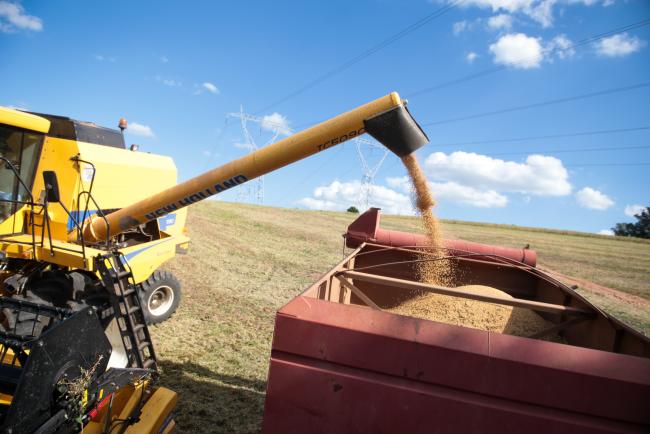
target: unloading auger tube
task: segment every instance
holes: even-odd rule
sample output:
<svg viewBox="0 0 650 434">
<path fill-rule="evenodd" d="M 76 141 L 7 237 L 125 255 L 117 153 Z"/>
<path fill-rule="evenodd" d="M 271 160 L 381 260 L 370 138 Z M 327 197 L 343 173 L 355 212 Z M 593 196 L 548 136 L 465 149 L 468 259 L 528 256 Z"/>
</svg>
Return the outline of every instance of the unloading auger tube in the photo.
<svg viewBox="0 0 650 434">
<path fill-rule="evenodd" d="M 359 136 L 366 132 L 400 157 L 408 155 L 428 142 L 428 137 L 406 109 L 406 101 L 401 100 L 396 91 L 387 95 L 274 143 L 238 159 L 225 164 L 143 200 L 107 215 L 106 219 L 93 217 L 84 223 L 83 235 L 86 242 L 96 242 L 165 215 L 290 164 Z M 69 235 L 71 239 L 76 239 L 77 235 L 73 231 Z"/>
</svg>

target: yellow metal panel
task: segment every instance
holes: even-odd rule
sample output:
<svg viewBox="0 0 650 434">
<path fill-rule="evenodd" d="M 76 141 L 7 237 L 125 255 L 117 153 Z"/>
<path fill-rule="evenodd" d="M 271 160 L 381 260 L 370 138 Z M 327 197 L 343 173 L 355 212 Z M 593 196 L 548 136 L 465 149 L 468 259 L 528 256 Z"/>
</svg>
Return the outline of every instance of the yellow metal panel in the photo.
<svg viewBox="0 0 650 434">
<path fill-rule="evenodd" d="M 23 232 L 24 226 L 25 214 L 28 213 L 28 207 L 25 205 L 17 209 L 16 213 L 9 217 L 7 219 L 0 223 L 0 235 L 6 235 L 18 233 Z M 34 211 L 38 211 L 37 207 Z"/>
<path fill-rule="evenodd" d="M 80 177 L 76 162 L 69 160 L 79 152 L 76 141 L 47 137 L 44 142 L 32 190 L 32 194 L 37 202 L 44 197 L 44 183 L 42 175 L 43 171 L 52 171 L 56 172 L 62 203 L 70 210 L 77 210 L 77 196 L 81 190 Z M 52 237 L 57 240 L 67 240 L 68 215 L 58 203 L 51 203 L 48 208 L 51 225 Z M 40 239 L 40 228 L 37 228 L 37 234 Z"/>
<path fill-rule="evenodd" d="M 5 394 L 0 392 L 0 405 L 10 405 L 12 401 L 13 397 L 12 395 Z"/>
<path fill-rule="evenodd" d="M 47 133 L 50 128 L 50 121 L 42 117 L 5 107 L 0 107 L 0 124 L 4 124 L 29 130 L 43 133 Z"/>
<path fill-rule="evenodd" d="M 169 157 L 117 148 L 78 142 L 80 157 L 93 163 L 96 169 L 93 191 L 93 195 L 102 209 L 115 209 L 122 208 L 161 191 L 176 184 L 177 170 L 173 160 Z M 88 165 L 81 163 L 80 171 L 84 186 L 88 189 L 92 170 Z"/>
<path fill-rule="evenodd" d="M 129 427 L 126 431 L 127 434 L 141 434 L 158 433 L 162 427 L 167 417 L 174 409 L 179 396 L 174 392 L 164 387 L 159 387 L 147 401 L 142 410 L 139 422 Z"/>
<path fill-rule="evenodd" d="M 120 252 L 124 254 L 132 270 L 135 283 L 140 283 L 147 279 L 156 269 L 160 268 L 162 264 L 175 256 L 176 245 L 186 243 L 190 240 L 186 236 L 182 236 L 163 238 L 163 239 L 141 244 L 124 249 L 120 249 Z"/>
<path fill-rule="evenodd" d="M 53 240 L 54 249 L 51 249 L 47 238 L 45 238 L 43 247 L 40 247 L 40 236 L 37 237 L 36 255 L 37 259 L 67 267 L 74 268 L 91 269 L 92 265 L 90 258 L 102 253 L 100 250 L 86 247 L 86 258 L 89 258 L 85 263 L 80 245 L 69 243 L 62 241 Z M 0 250 L 4 251 L 8 257 L 31 259 L 32 255 L 32 246 L 30 245 L 32 241 L 32 237 L 29 233 L 6 238 L 0 242 Z"/>
<path fill-rule="evenodd" d="M 176 427 L 176 424 L 174 420 L 171 420 L 164 429 L 161 433 L 162 434 L 170 434 L 174 432 Z"/>
<path fill-rule="evenodd" d="M 140 401 L 142 389 L 138 386 L 137 388 L 131 385 L 127 385 L 117 391 L 114 395 L 110 414 L 111 422 L 121 418 L 123 414 L 128 417 L 135 407 Z M 106 424 L 106 419 L 108 415 L 109 405 L 105 405 L 99 412 L 95 419 L 86 424 L 83 429 L 83 434 L 100 434 L 105 433 L 104 428 Z M 128 411 L 124 411 L 127 404 L 129 407 Z"/>
</svg>

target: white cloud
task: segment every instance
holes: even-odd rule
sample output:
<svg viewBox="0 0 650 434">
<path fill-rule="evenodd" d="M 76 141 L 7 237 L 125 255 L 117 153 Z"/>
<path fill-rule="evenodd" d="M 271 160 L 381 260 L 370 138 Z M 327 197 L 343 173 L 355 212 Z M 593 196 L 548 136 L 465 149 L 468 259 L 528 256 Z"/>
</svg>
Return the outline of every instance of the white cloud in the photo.
<svg viewBox="0 0 650 434">
<path fill-rule="evenodd" d="M 532 6 L 537 0 L 466 0 L 461 4 L 464 6 L 476 6 L 482 8 L 491 8 L 494 13 L 501 10 L 511 13 L 521 11 Z"/>
<path fill-rule="evenodd" d="M 307 208 L 312 209 L 338 211 L 342 211 L 353 205 L 357 205 L 360 197 L 362 185 L 359 181 L 342 182 L 338 181 L 333 181 L 330 185 L 322 186 L 316 188 L 313 193 L 313 197 L 308 197 L 300 199 L 297 203 Z M 412 215 L 414 212 L 409 196 L 382 186 L 372 185 L 370 188 L 370 205 L 382 208 L 386 213 L 393 214 Z"/>
<path fill-rule="evenodd" d="M 155 136 L 151 127 L 135 122 L 129 123 L 126 131 L 131 134 L 140 136 L 145 137 L 153 137 Z"/>
<path fill-rule="evenodd" d="M 495 30 L 502 29 L 510 29 L 512 25 L 512 16 L 508 14 L 500 14 L 490 17 L 488 20 L 488 27 Z"/>
<path fill-rule="evenodd" d="M 433 153 L 426 158 L 424 166 L 427 173 L 431 179 L 455 182 L 462 185 L 479 189 L 483 191 L 492 190 L 499 193 L 512 192 L 540 196 L 565 196 L 571 193 L 571 186 L 568 173 L 561 160 L 554 157 L 539 155 L 529 155 L 524 163 L 502 160 L 479 154 L 459 151 L 448 154 L 440 152 Z"/>
<path fill-rule="evenodd" d="M 548 55 L 554 55 L 563 60 L 572 57 L 575 53 L 575 49 L 570 39 L 566 35 L 562 34 L 555 37 L 546 45 L 545 49 Z"/>
<path fill-rule="evenodd" d="M 263 130 L 275 132 L 277 130 L 280 134 L 285 135 L 289 135 L 293 132 L 289 126 L 289 122 L 287 118 L 279 113 L 275 112 L 272 114 L 263 116 L 261 123 L 261 126 Z"/>
<path fill-rule="evenodd" d="M 97 61 L 101 62 L 108 61 L 106 62 L 114 63 L 116 60 L 116 58 L 114 57 L 105 56 L 100 54 L 96 54 L 93 56 Z"/>
<path fill-rule="evenodd" d="M 615 235 L 613 231 L 610 229 L 605 229 L 598 231 L 599 236 L 600 235 L 613 236 Z"/>
<path fill-rule="evenodd" d="M 474 52 L 470 52 L 466 55 L 466 59 L 468 63 L 473 63 L 474 61 L 478 56 L 478 54 Z"/>
<path fill-rule="evenodd" d="M 626 33 L 623 33 L 604 38 L 595 43 L 597 53 L 606 57 L 623 57 L 640 50 L 645 45 L 645 41 L 642 40 L 635 36 L 630 36 Z"/>
<path fill-rule="evenodd" d="M 452 27 L 453 33 L 454 35 L 458 35 L 466 30 L 468 30 L 469 26 L 469 22 L 466 20 L 462 20 L 464 21 L 454 22 Z"/>
<path fill-rule="evenodd" d="M 182 82 L 172 79 L 164 78 L 158 75 L 154 77 L 156 81 L 166 86 L 173 87 L 178 87 L 182 86 Z"/>
<path fill-rule="evenodd" d="M 210 82 L 204 82 L 200 84 L 194 84 L 194 88 L 193 95 L 199 95 L 205 92 L 208 92 L 217 95 L 221 94 L 220 93 L 220 89 L 214 84 Z"/>
<path fill-rule="evenodd" d="M 41 31 L 43 30 L 43 24 L 40 18 L 26 14 L 24 8 L 18 3 L 7 1 L 0 1 L 0 31 L 7 33 L 11 33 L 18 30 Z"/>
<path fill-rule="evenodd" d="M 232 144 L 235 148 L 248 150 L 251 151 L 255 149 L 255 147 L 253 144 L 240 142 L 236 142 Z"/>
<path fill-rule="evenodd" d="M 581 4 L 587 6 L 591 6 L 595 5 L 599 3 L 602 3 L 603 7 L 605 7 L 610 6 L 614 4 L 616 0 L 565 0 L 566 3 L 573 4 Z"/>
<path fill-rule="evenodd" d="M 208 82 L 204 82 L 201 86 L 206 90 L 211 93 L 219 95 L 220 91 L 217 87 L 217 86 L 212 83 Z"/>
<path fill-rule="evenodd" d="M 557 2 L 557 0 L 540 0 L 537 4 L 526 9 L 524 11 L 525 14 L 545 28 L 553 26 L 553 8 Z"/>
<path fill-rule="evenodd" d="M 635 204 L 631 205 L 627 205 L 624 210 L 625 215 L 632 217 L 633 217 L 639 214 L 644 211 L 647 207 L 638 204 Z"/>
<path fill-rule="evenodd" d="M 168 57 L 164 55 L 159 58 L 162 64 L 163 63 L 167 63 L 169 62 L 169 58 Z"/>
<path fill-rule="evenodd" d="M 465 6 L 476 6 L 482 8 L 490 8 L 494 13 L 502 11 L 511 14 L 518 13 L 522 14 L 539 23 L 544 27 L 550 27 L 553 22 L 553 9 L 558 0 L 465 0 L 462 4 Z"/>
<path fill-rule="evenodd" d="M 507 197 L 492 190 L 483 190 L 459 184 L 455 182 L 429 182 L 429 186 L 435 199 L 447 203 L 454 203 L 482 208 L 486 208 L 505 207 L 509 201 Z M 389 186 L 410 194 L 412 190 L 411 182 L 409 177 L 388 178 L 387 182 Z"/>
<path fill-rule="evenodd" d="M 590 187 L 585 187 L 576 193 L 576 199 L 579 205 L 583 207 L 588 209 L 599 210 L 605 210 L 609 208 L 614 204 L 613 200 L 603 193 Z"/>
<path fill-rule="evenodd" d="M 493 53 L 495 63 L 523 69 L 538 68 L 544 57 L 542 46 L 539 38 L 530 37 L 522 33 L 515 34 L 507 34 L 502 36 L 494 43 L 489 46 L 490 53 Z"/>
<path fill-rule="evenodd" d="M 503 208 L 509 204 L 507 193 L 522 193 L 525 199 L 531 196 L 565 196 L 571 193 L 572 187 L 568 180 L 568 174 L 561 161 L 554 157 L 539 155 L 530 155 L 524 163 L 505 161 L 474 153 L 455 152 L 448 155 L 437 151 L 426 158 L 423 167 L 429 181 L 429 185 L 435 198 L 444 203 L 452 203 L 480 208 Z M 346 182 L 334 181 L 329 185 L 318 187 L 312 196 L 301 199 L 298 203 L 310 209 L 343 210 L 359 201 L 361 185 L 359 181 Z M 371 192 L 371 205 L 380 207 L 394 214 L 412 214 L 413 210 L 411 205 L 412 189 L 409 178 L 405 176 L 388 178 L 386 186 L 373 186 Z"/>
<path fill-rule="evenodd" d="M 207 149 L 202 151 L 202 155 L 208 158 L 215 158 L 219 156 L 219 154 L 213 151 Z"/>
<path fill-rule="evenodd" d="M 577 4 L 588 6 L 592 6 L 601 3 L 605 6 L 613 4 L 615 0 L 464 0 L 460 5 L 466 7 L 473 6 L 485 9 L 491 9 L 492 13 L 503 12 L 510 14 L 520 14 L 536 22 L 545 28 L 553 26 L 554 18 L 554 9 L 557 6 L 563 9 L 566 5 Z"/>
</svg>

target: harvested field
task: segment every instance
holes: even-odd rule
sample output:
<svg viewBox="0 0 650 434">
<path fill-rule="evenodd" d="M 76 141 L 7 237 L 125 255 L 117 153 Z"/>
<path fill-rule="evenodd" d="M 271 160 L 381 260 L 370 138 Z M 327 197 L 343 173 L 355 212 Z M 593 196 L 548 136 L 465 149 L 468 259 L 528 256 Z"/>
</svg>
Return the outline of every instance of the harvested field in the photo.
<svg viewBox="0 0 650 434">
<path fill-rule="evenodd" d="M 342 234 L 356 215 L 346 213 L 302 211 L 209 201 L 190 208 L 188 225 L 192 242 L 189 254 L 177 257 L 166 266 L 183 282 L 184 298 L 179 309 L 172 319 L 152 329 L 162 371 L 162 383 L 180 393 L 177 420 L 182 432 L 203 433 L 254 433 L 260 430 L 274 314 L 276 310 L 342 258 Z M 606 292 L 589 292 L 581 286 L 579 290 L 600 305 L 648 334 L 650 330 L 650 242 L 585 234 L 451 221 L 442 221 L 442 230 L 445 236 L 518 247 L 528 244 L 538 252 L 540 265 L 579 279 L 588 279 L 598 284 L 624 292 L 616 292 L 621 298 Z M 382 228 L 422 231 L 419 218 L 382 216 Z M 630 298 L 640 303 L 631 303 Z"/>
</svg>

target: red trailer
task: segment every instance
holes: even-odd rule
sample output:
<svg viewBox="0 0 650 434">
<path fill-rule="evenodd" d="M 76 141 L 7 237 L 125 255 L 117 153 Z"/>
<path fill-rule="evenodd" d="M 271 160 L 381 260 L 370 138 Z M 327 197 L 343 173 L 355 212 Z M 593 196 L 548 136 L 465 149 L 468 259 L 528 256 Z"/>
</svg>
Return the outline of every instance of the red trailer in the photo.
<svg viewBox="0 0 650 434">
<path fill-rule="evenodd" d="M 496 287 L 513 297 L 509 299 L 484 297 L 420 283 L 415 278 L 414 261 L 422 257 L 425 247 L 396 243 L 378 244 L 377 232 L 359 241 L 361 222 L 378 221 L 377 210 L 353 223 L 347 236 L 348 244 L 362 244 L 340 263 L 277 312 L 263 421 L 263 433 L 633 433 L 650 432 L 650 340 L 594 306 L 573 290 L 525 262 L 489 250 L 490 246 L 474 253 L 448 246 L 462 277 L 458 284 L 478 284 Z M 532 309 L 550 323 L 549 328 L 531 336 L 521 337 L 398 315 L 385 310 L 414 295 L 414 289 Z M 561 335 L 563 343 L 540 340 L 548 333 Z"/>
</svg>

